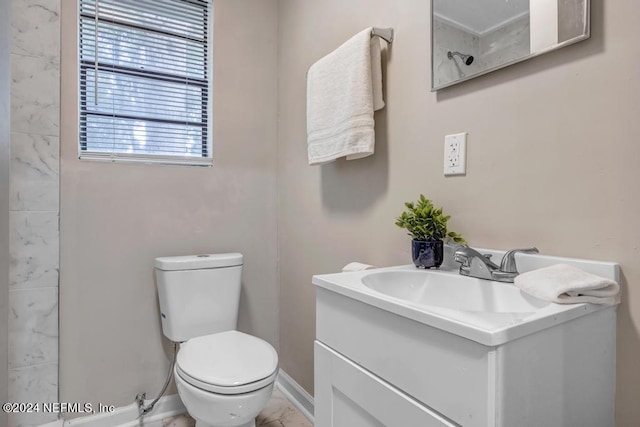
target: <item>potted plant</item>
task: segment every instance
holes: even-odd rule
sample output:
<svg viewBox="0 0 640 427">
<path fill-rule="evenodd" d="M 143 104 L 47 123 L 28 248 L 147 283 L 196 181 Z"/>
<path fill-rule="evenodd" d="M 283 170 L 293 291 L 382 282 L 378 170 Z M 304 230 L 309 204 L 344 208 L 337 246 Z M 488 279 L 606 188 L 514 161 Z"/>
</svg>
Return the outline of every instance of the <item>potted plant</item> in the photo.
<svg viewBox="0 0 640 427">
<path fill-rule="evenodd" d="M 420 268 L 437 268 L 443 263 L 443 243 L 444 239 L 450 239 L 458 243 L 466 243 L 463 237 L 459 234 L 455 232 L 448 232 L 447 225 L 450 216 L 443 214 L 443 209 L 435 207 L 431 201 L 421 194 L 418 202 L 410 202 L 404 203 L 407 209 L 397 218 L 396 223 L 397 226 L 408 230 L 408 234 L 413 237 L 412 244 L 412 255 L 414 264 Z"/>
</svg>

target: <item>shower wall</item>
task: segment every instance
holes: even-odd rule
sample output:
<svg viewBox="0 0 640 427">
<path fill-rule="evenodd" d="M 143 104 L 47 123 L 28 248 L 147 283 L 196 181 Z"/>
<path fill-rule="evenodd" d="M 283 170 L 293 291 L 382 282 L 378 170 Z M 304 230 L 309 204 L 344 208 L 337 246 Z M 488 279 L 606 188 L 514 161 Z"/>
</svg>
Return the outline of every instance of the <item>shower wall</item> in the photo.
<svg viewBox="0 0 640 427">
<path fill-rule="evenodd" d="M 481 69 L 488 69 L 524 57 L 530 53 L 530 19 L 528 15 L 502 26 L 490 32 L 483 34 L 479 41 L 479 53 L 478 60 Z"/>
<path fill-rule="evenodd" d="M 11 18 L 11 115 L 10 238 L 8 363 L 9 369 L 8 400 L 20 402 L 58 402 L 58 290 L 59 154 L 59 91 L 60 69 L 59 20 L 60 0 L 13 0 Z M 10 414 L 8 422 L 10 426 L 33 426 L 57 419 L 55 414 Z"/>
<path fill-rule="evenodd" d="M 10 44 L 10 1 L 2 0 L 0 4 L 0 320 L 0 369 L 0 402 L 5 402 L 9 399 L 7 395 L 8 389 L 8 361 L 7 336 L 8 302 L 9 240 L 9 186 L 10 146 L 10 128 L 9 124 L 10 112 L 10 64 L 9 60 Z M 4 412 L 0 410 L 0 427 L 6 426 L 7 418 Z"/>
<path fill-rule="evenodd" d="M 480 37 L 474 34 L 462 30 L 451 25 L 446 22 L 435 19 L 433 25 L 433 31 L 434 45 L 436 48 L 433 53 L 433 62 L 432 66 L 435 73 L 435 86 L 439 86 L 465 77 L 476 73 L 480 70 L 478 67 L 479 63 L 476 59 L 470 66 L 463 65 L 459 58 L 449 59 L 447 55 L 449 51 L 457 51 L 478 58 L 480 45 Z M 438 40 L 447 40 L 446 44 Z M 427 55 L 426 50 L 423 54 Z"/>
<path fill-rule="evenodd" d="M 529 16 L 527 15 L 521 18 L 479 35 L 465 31 L 446 22 L 435 18 L 433 25 L 433 35 L 436 48 L 433 53 L 434 57 L 433 64 L 435 75 L 435 85 L 439 86 L 477 73 L 528 55 L 530 51 L 530 29 Z M 447 56 L 447 51 L 455 51 L 474 56 L 475 60 L 470 66 L 463 65 L 461 59 L 450 60 Z M 439 41 L 446 39 L 446 43 Z"/>
<path fill-rule="evenodd" d="M 558 42 L 560 43 L 570 39 L 581 35 L 584 29 L 585 17 L 582 12 L 584 7 L 584 0 L 564 0 L 558 2 Z"/>
</svg>

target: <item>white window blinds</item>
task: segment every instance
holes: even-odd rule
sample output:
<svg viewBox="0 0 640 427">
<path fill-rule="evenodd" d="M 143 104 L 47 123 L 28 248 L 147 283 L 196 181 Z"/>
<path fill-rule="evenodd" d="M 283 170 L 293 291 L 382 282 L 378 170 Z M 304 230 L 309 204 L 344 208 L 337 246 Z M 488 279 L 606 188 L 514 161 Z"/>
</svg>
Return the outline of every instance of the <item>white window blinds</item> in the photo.
<svg viewBox="0 0 640 427">
<path fill-rule="evenodd" d="M 80 0 L 79 17 L 79 107 L 80 114 L 79 147 L 80 158 L 113 161 L 131 161 L 211 165 L 210 99 L 211 85 L 210 37 L 212 21 L 210 0 Z"/>
</svg>

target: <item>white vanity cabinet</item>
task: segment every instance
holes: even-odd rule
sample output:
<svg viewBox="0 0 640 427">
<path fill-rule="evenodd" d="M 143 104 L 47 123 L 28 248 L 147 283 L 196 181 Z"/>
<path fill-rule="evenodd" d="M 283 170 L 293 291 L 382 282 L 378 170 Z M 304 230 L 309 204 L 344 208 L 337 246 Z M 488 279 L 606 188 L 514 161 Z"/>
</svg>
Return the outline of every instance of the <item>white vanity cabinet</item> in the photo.
<svg viewBox="0 0 640 427">
<path fill-rule="evenodd" d="M 396 302 L 388 299 L 374 300 L 375 294 L 360 298 L 354 286 L 344 291 L 315 278 L 313 283 L 317 285 L 317 323 L 315 349 L 315 427 L 429 427 L 433 426 L 494 427 L 614 427 L 615 359 L 616 307 L 596 308 L 585 304 L 584 314 L 575 313 L 560 324 L 541 327 L 537 330 L 496 345 L 489 345 L 446 331 L 438 322 L 447 322 L 441 316 L 432 321 L 404 315 L 393 307 Z"/>
</svg>

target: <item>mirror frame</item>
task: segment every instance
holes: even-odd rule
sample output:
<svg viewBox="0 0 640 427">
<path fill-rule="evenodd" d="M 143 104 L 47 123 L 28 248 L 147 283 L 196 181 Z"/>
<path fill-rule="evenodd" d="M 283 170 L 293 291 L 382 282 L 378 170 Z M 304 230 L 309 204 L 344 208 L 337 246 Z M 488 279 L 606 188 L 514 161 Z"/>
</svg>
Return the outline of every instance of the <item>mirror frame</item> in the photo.
<svg viewBox="0 0 640 427">
<path fill-rule="evenodd" d="M 430 46 L 431 50 L 430 54 L 431 58 L 431 92 L 436 92 L 440 90 L 475 78 L 512 65 L 517 63 L 522 62 L 564 47 L 589 39 L 591 35 L 591 25 L 590 21 L 591 15 L 591 0 L 585 0 L 585 23 L 584 34 L 564 41 L 539 51 L 505 63 L 487 69 L 472 75 L 464 77 L 454 81 L 435 87 L 434 59 L 433 54 L 435 50 L 434 41 L 434 4 L 435 0 L 430 0 L 430 33 L 431 39 Z"/>
</svg>

